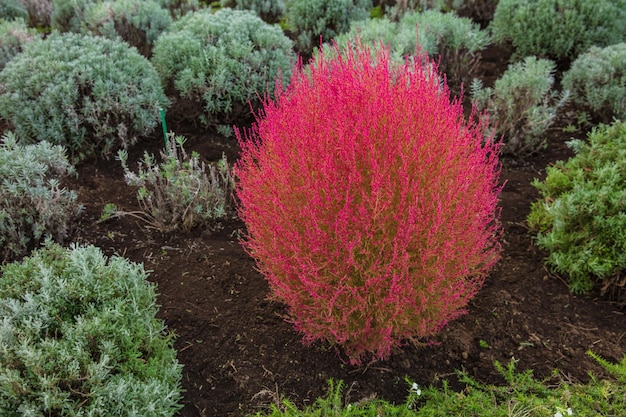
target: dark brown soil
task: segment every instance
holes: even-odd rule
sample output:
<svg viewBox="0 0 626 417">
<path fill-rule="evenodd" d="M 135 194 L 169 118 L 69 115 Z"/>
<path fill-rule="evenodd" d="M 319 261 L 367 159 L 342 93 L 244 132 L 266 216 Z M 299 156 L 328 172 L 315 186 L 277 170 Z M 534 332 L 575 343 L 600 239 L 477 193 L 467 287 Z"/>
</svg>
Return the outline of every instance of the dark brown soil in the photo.
<svg viewBox="0 0 626 417">
<path fill-rule="evenodd" d="M 160 316 L 177 336 L 176 346 L 183 369 L 184 406 L 180 416 L 241 416 L 260 410 L 279 396 L 286 396 L 300 406 L 310 404 L 325 391 L 328 379 L 343 380 L 350 389 L 349 400 L 353 401 L 372 396 L 396 402 L 404 401 L 407 391 L 405 375 L 424 387 L 448 378 L 453 388 L 462 389 L 456 378 L 455 370 L 464 369 L 479 381 L 498 384 L 504 382 L 492 366 L 494 361 L 507 362 L 515 358 L 518 370 L 533 369 L 537 377 L 549 377 L 555 368 L 568 381 L 588 381 L 590 372 L 605 377 L 605 372 L 584 353 L 589 349 L 613 361 L 620 360 L 626 352 L 624 311 L 595 292 L 589 296 L 571 295 L 564 280 L 549 273 L 543 265 L 544 254 L 535 247 L 525 224 L 530 204 L 539 196 L 530 183 L 535 178 L 543 178 L 546 165 L 571 155 L 564 142 L 572 136 L 561 129 L 568 123 L 566 114 L 549 133 L 549 142 L 546 151 L 520 161 L 504 157 L 501 179 L 506 183 L 501 195 L 502 220 L 504 227 L 502 259 L 470 305 L 468 314 L 449 324 L 425 347 L 407 346 L 393 354 L 389 360 L 361 367 L 350 366 L 334 349 L 321 344 L 303 345 L 299 334 L 284 320 L 285 306 L 267 300 L 268 285 L 238 241 L 244 225 L 236 220 L 225 224 L 223 230 L 213 234 L 200 230 L 167 234 L 147 230 L 131 216 L 96 224 L 105 203 L 114 203 L 127 212 L 139 209 L 133 189 L 124 183 L 122 169 L 116 160 L 89 162 L 78 167 L 79 177 L 68 185 L 77 191 L 86 211 L 79 221 L 75 241 L 98 245 L 108 254 L 120 254 L 152 271 L 149 278 L 158 284 Z M 170 129 L 189 138 L 186 149 L 198 151 L 206 160 L 218 160 L 223 150 L 233 162 L 238 154 L 236 140 L 172 121 Z M 482 69 L 487 79 L 495 79 L 506 67 L 506 58 L 501 51 L 494 49 L 486 54 Z M 138 158 L 145 148 L 156 155 L 162 146 L 162 136 L 157 132 L 152 139 L 143 141 L 132 150 L 130 160 Z"/>
</svg>

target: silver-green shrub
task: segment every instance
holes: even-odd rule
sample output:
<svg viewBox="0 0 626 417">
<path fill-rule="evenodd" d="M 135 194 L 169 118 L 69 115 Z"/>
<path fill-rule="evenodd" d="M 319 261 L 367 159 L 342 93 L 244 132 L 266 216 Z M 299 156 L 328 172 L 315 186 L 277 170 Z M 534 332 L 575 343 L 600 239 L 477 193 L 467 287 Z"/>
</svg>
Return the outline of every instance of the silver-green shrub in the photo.
<svg viewBox="0 0 626 417">
<path fill-rule="evenodd" d="M 99 0 L 52 0 L 51 26 L 52 28 L 61 32 L 72 32 L 81 33 L 83 29 L 87 10 L 97 4 L 98 4 Z"/>
<path fill-rule="evenodd" d="M 278 26 L 266 23 L 252 11 L 236 10 L 225 8 L 213 14 L 208 8 L 187 14 L 173 24 L 155 43 L 151 62 L 159 73 L 168 93 L 180 101 L 189 103 L 185 117 L 200 121 L 206 126 L 231 122 L 250 113 L 249 101 L 255 102 L 267 92 L 272 96 L 276 77 L 281 77 L 284 83 L 288 82 L 295 59 L 292 43 Z"/>
<path fill-rule="evenodd" d="M 27 11 L 29 24 L 31 27 L 46 28 L 50 27 L 53 7 L 52 0 L 21 0 L 24 6 Z"/>
<path fill-rule="evenodd" d="M 571 60 L 588 49 L 591 45 L 606 46 L 624 41 L 626 37 L 626 0 L 499 0 L 493 19 L 490 25 L 494 41 L 498 43 L 510 42 L 513 46 L 517 57 L 532 55 L 551 58 L 556 60 L 567 59 Z"/>
<path fill-rule="evenodd" d="M 564 74 L 562 82 L 563 88 L 570 91 L 573 102 L 580 108 L 589 113 L 596 119 L 606 123 L 612 122 L 613 118 L 626 120 L 626 43 L 620 43 L 603 48 L 592 47 L 585 53 L 580 55 L 572 64 L 569 70 Z"/>
<path fill-rule="evenodd" d="M 475 79 L 471 87 L 471 97 L 479 111 L 486 111 L 491 134 L 498 138 L 502 137 L 503 142 L 502 153 L 517 156 L 522 156 L 536 152 L 545 147 L 545 132 L 553 123 L 559 108 L 567 101 L 568 93 L 559 94 L 553 89 L 555 65 L 553 61 L 527 56 L 524 60 L 510 65 L 500 79 L 496 80 L 494 87 L 484 88 L 480 80 Z"/>
<path fill-rule="evenodd" d="M 567 143 L 576 154 L 567 161 L 560 161 L 546 169 L 547 176 L 544 181 L 535 180 L 533 184 L 540 192 L 541 199 L 533 203 L 528 218 L 528 225 L 536 234 L 537 245 L 548 252 L 547 263 L 555 272 L 562 274 L 568 279 L 571 290 L 576 293 L 587 293 L 595 282 L 600 282 L 602 292 L 614 295 L 626 296 L 624 292 L 626 264 L 626 122 L 615 122 L 611 125 L 601 125 L 589 134 L 588 141 L 576 140 Z"/>
<path fill-rule="evenodd" d="M 256 12 L 264 21 L 272 23 L 277 23 L 285 11 L 285 2 L 282 0 L 221 0 L 220 3 L 222 7 L 228 7 L 234 9 L 251 10 Z"/>
<path fill-rule="evenodd" d="M 369 10 L 372 6 L 372 0 L 289 0 L 286 4 L 286 9 L 285 13 L 287 25 L 296 37 L 296 46 L 298 50 L 306 54 L 311 52 L 315 48 L 320 46 L 320 42 L 329 42 L 338 35 L 349 30 L 352 21 L 363 20 L 369 18 Z"/>
<path fill-rule="evenodd" d="M 85 21 L 85 30 L 101 36 L 113 39 L 119 37 L 139 50 L 142 55 L 150 57 L 153 43 L 172 23 L 170 11 L 161 6 L 157 1 L 149 0 L 116 0 L 114 1 L 105 1 L 94 5 L 86 10 Z"/>
<path fill-rule="evenodd" d="M 60 146 L 53 146 L 47 142 L 31 145 L 19 145 L 14 132 L 7 132 L 0 141 L 0 263 L 17 259 L 25 254 L 48 238 L 62 243 L 70 232 L 72 223 L 83 208 L 77 203 L 77 194 L 62 187 L 60 183 L 63 178 L 75 173 L 73 166 L 68 162 L 64 149 Z"/>
<path fill-rule="evenodd" d="M 235 183 L 235 176 L 224 155 L 217 163 L 206 164 L 202 161 L 199 154 L 195 152 L 188 155 L 183 146 L 186 138 L 179 136 L 169 138 L 165 151 L 161 153 L 162 162 L 158 163 L 153 155 L 144 152 L 144 158 L 139 163 L 139 169 L 137 173 L 130 170 L 127 163 L 128 154 L 124 151 L 117 152 L 124 171 L 127 184 L 138 188 L 137 198 L 142 210 L 138 212 L 124 213 L 111 206 L 105 207 L 103 221 L 109 217 L 130 214 L 146 222 L 149 227 L 165 232 L 181 229 L 186 230 L 200 226 L 212 230 L 219 228 L 219 221 L 234 216 L 234 205 L 233 194 Z"/>
<path fill-rule="evenodd" d="M 5 20 L 0 20 L 0 72 L 8 62 L 16 55 L 22 51 L 22 46 L 27 43 L 42 36 L 35 29 L 29 28 L 23 19 L 17 19 L 9 21 Z"/>
<path fill-rule="evenodd" d="M 182 367 L 178 363 L 173 345 L 173 335 L 167 333 L 163 322 L 156 318 L 157 311 L 155 285 L 149 282 L 143 267 L 118 256 L 108 258 L 95 246 L 63 248 L 55 244 L 48 244 L 20 262 L 5 265 L 0 271 L 0 406 L 0 415 L 6 417 L 29 416 L 81 416 L 101 417 L 120 416 L 171 417 L 180 409 Z"/>
<path fill-rule="evenodd" d="M 171 16 L 175 19 L 179 18 L 185 14 L 191 11 L 195 11 L 200 8 L 200 4 L 199 0 L 157 0 L 161 6 L 165 8 L 170 11 Z"/>
<path fill-rule="evenodd" d="M 24 6 L 21 0 L 0 0 L 0 18 L 7 20 L 11 20 L 16 18 L 20 18 L 26 20 L 28 19 L 28 12 Z"/>
<path fill-rule="evenodd" d="M 21 141 L 32 143 L 44 140 L 65 146 L 73 160 L 81 160 L 99 153 L 105 155 L 118 148 L 134 144 L 139 137 L 150 134 L 159 122 L 159 108 L 167 106 L 168 102 L 156 72 L 148 60 L 121 40 L 112 40 L 97 36 L 68 33 L 62 34 L 55 33 L 43 40 L 36 40 L 25 45 L 23 52 L 11 60 L 0 74 L 0 115 L 12 125 Z"/>
<path fill-rule="evenodd" d="M 479 26 L 467 18 L 462 18 L 453 13 L 445 13 L 434 10 L 428 10 L 406 13 L 398 22 L 394 22 L 385 17 L 352 22 L 349 32 L 336 36 L 335 41 L 341 47 L 353 41 L 358 37 L 362 43 L 378 48 L 381 44 L 389 47 L 393 59 L 404 61 L 406 57 L 415 54 L 418 47 L 435 61 L 439 63 L 439 69 L 440 73 L 446 74 L 448 84 L 454 93 L 459 92 L 462 84 L 468 84 L 475 76 L 480 62 L 481 52 L 490 44 L 490 34 L 485 30 L 481 30 Z"/>
</svg>

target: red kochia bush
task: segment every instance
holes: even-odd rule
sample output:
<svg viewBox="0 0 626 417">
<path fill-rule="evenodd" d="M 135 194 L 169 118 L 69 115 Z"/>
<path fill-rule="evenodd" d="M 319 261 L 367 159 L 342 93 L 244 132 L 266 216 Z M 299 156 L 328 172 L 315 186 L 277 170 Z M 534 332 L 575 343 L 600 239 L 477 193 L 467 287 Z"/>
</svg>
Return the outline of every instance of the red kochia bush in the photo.
<svg viewBox="0 0 626 417">
<path fill-rule="evenodd" d="M 487 274 L 498 258 L 500 228 L 496 206 L 499 190 L 498 143 L 484 141 L 484 126 L 465 122 L 460 101 L 451 101 L 447 87 L 428 58 L 419 56 L 402 65 L 392 64 L 388 50 L 373 52 L 361 46 L 338 53 L 322 55 L 307 67 L 294 70 L 288 89 L 277 88 L 275 101 L 266 100 L 253 128 L 237 135 L 243 151 L 237 164 L 239 212 L 247 227 L 248 237 L 243 243 L 271 285 L 272 297 L 285 303 L 294 326 L 304 334 L 305 343 L 319 339 L 343 346 L 353 364 L 359 364 L 367 355 L 382 359 L 403 340 L 415 341 L 434 334 L 449 321 L 464 313 L 463 309 L 481 287 Z"/>
</svg>

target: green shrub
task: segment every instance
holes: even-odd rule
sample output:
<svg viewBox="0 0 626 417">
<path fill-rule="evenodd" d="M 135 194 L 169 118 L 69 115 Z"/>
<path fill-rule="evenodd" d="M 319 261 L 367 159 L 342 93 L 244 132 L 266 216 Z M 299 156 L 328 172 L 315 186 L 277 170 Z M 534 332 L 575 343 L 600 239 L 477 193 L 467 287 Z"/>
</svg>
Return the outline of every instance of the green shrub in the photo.
<svg viewBox="0 0 626 417">
<path fill-rule="evenodd" d="M 372 6 L 372 0 L 291 0 L 286 3 L 286 21 L 289 28 L 296 35 L 296 46 L 299 51 L 305 54 L 309 53 L 322 42 L 327 42 L 333 39 L 338 35 L 349 30 L 351 21 L 364 20 L 369 16 L 369 10 Z"/>
<path fill-rule="evenodd" d="M 459 17 L 453 13 L 444 13 L 433 10 L 429 10 L 422 12 L 414 12 L 405 14 L 399 22 L 393 22 L 385 17 L 352 22 L 349 32 L 336 36 L 335 41 L 342 47 L 349 43 L 353 43 L 357 35 L 362 42 L 377 49 L 382 45 L 389 46 L 393 58 L 398 61 L 404 61 L 407 56 L 415 55 L 418 46 L 439 64 L 439 71 L 446 74 L 447 80 L 453 93 L 459 93 L 462 84 L 470 82 L 475 76 L 480 59 L 480 53 L 490 42 L 490 35 L 469 19 Z"/>
<path fill-rule="evenodd" d="M 355 417 L 393 416 L 404 417 L 444 417 L 461 416 L 484 417 L 534 417 L 595 416 L 626 416 L 626 396 L 624 396 L 624 375 L 626 375 L 626 357 L 618 364 L 609 363 L 593 353 L 589 352 L 608 372 L 616 376 L 618 381 L 593 379 L 588 384 L 571 384 L 558 377 L 558 370 L 551 379 L 539 380 L 533 375 L 531 370 L 516 372 L 514 359 L 505 366 L 496 362 L 495 367 L 503 377 L 506 383 L 500 386 L 482 384 L 463 371 L 457 371 L 459 381 L 466 386 L 461 392 L 454 391 L 444 379 L 442 389 L 431 387 L 421 388 L 407 379 L 409 386 L 405 403 L 394 404 L 378 399 L 366 399 L 353 403 L 347 403 L 343 382 L 330 380 L 326 396 L 317 399 L 315 403 L 301 410 L 288 399 L 271 405 L 269 411 L 256 413 L 255 417 L 317 417 L 322 416 Z"/>
<path fill-rule="evenodd" d="M 26 44 L 23 52 L 10 61 L 0 75 L 0 116 L 9 121 L 22 141 L 30 143 L 46 140 L 52 143 L 66 146 L 72 157 L 77 160 L 100 153 L 106 155 L 115 149 L 133 144 L 140 137 L 149 134 L 158 125 L 158 108 L 168 104 L 157 74 L 147 59 L 122 41 L 87 35 L 54 33 L 44 40 L 37 40 Z"/>
<path fill-rule="evenodd" d="M 277 23 L 285 11 L 285 4 L 283 0 L 221 0 L 220 3 L 222 7 L 229 7 L 235 9 L 253 10 L 265 21 L 272 23 Z"/>
<path fill-rule="evenodd" d="M 0 253 L 3 262 L 13 260 L 24 255 L 47 238 L 62 242 L 68 235 L 74 217 L 80 213 L 82 207 L 77 204 L 77 194 L 73 191 L 69 191 L 60 186 L 60 180 L 64 177 L 75 173 L 73 166 L 67 160 L 64 149 L 60 146 L 52 146 L 46 142 L 26 146 L 18 144 L 14 132 L 7 132 L 0 142 Z"/>
<path fill-rule="evenodd" d="M 502 153 L 518 156 L 524 156 L 538 151 L 545 147 L 546 143 L 544 135 L 554 121 L 557 111 L 565 102 L 568 96 L 566 92 L 559 98 L 553 89 L 555 64 L 549 60 L 532 57 L 526 57 L 523 61 L 510 65 L 500 79 L 496 80 L 494 88 L 483 88 L 481 80 L 474 80 L 471 89 L 472 97 L 478 110 L 486 110 L 491 131 L 497 137 L 503 137 Z"/>
<path fill-rule="evenodd" d="M 620 43 L 603 48 L 592 47 L 585 53 L 580 55 L 572 64 L 571 68 L 564 74 L 562 82 L 563 88 L 570 91 L 575 104 L 589 113 L 596 119 L 602 122 L 609 123 L 615 118 L 625 120 L 626 116 L 626 43 Z"/>
<path fill-rule="evenodd" d="M 117 256 L 108 259 L 94 246 L 65 249 L 57 245 L 47 245 L 21 262 L 5 265 L 0 272 L 0 347 L 0 414 L 6 417 L 29 416 L 172 416 L 180 408 L 181 390 L 181 367 L 177 361 L 171 334 L 166 334 L 163 322 L 155 318 L 157 311 L 155 286 L 147 281 L 143 266 Z"/>
<path fill-rule="evenodd" d="M 171 16 L 175 19 L 179 18 L 188 12 L 197 10 L 200 8 L 200 4 L 199 0 L 157 0 L 161 6 L 165 8 L 170 11 Z"/>
<path fill-rule="evenodd" d="M 182 105 L 188 118 L 199 120 L 206 126 L 217 124 L 230 123 L 240 117 L 250 115 L 249 101 L 254 102 L 267 91 L 272 96 L 276 77 L 281 76 L 283 81 L 288 80 L 295 57 L 291 42 L 279 27 L 265 22 L 252 11 L 234 10 L 226 8 L 213 13 L 207 9 L 188 14 L 177 21 L 156 42 L 153 51 L 152 62 L 159 73 L 168 93 L 183 101 Z"/>
<path fill-rule="evenodd" d="M 132 46 L 136 47 L 143 56 L 150 56 L 153 44 L 156 40 L 172 23 L 170 12 L 155 1 L 137 0 L 117 0 L 101 2 L 87 9 L 85 19 L 86 31 L 102 36 L 113 39 L 120 37 Z"/>
<path fill-rule="evenodd" d="M 36 27 L 44 29 L 50 27 L 53 8 L 53 0 L 21 0 L 24 6 L 27 11 L 29 24 L 32 27 Z"/>
<path fill-rule="evenodd" d="M 35 30 L 28 27 L 23 19 L 18 19 L 10 21 L 0 20 L 0 72 L 8 62 L 16 55 L 22 51 L 22 46 L 27 43 L 33 40 L 41 37 L 41 35 Z"/>
<path fill-rule="evenodd" d="M 51 26 L 52 28 L 61 32 L 70 32 L 81 33 L 84 26 L 86 12 L 91 7 L 98 4 L 99 0 L 52 0 Z"/>
<path fill-rule="evenodd" d="M 588 49 L 591 45 L 606 46 L 624 41 L 626 36 L 626 0 L 499 0 L 491 25 L 494 41 L 498 43 L 512 42 L 517 57 L 532 55 L 547 57 L 558 60 L 565 59 L 571 60 Z"/>
<path fill-rule="evenodd" d="M 591 289 L 595 280 L 601 281 L 601 292 L 610 294 L 624 286 L 624 274 L 626 265 L 626 122 L 617 122 L 611 125 L 602 125 L 589 134 L 588 141 L 574 140 L 567 143 L 577 154 L 566 162 L 561 161 L 547 168 L 547 178 L 543 181 L 536 180 L 532 183 L 539 191 L 542 198 L 532 204 L 528 220 L 529 227 L 537 233 L 536 242 L 540 248 L 548 251 L 547 264 L 557 273 L 563 274 L 568 278 L 571 290 L 575 293 L 586 293 Z"/>
<path fill-rule="evenodd" d="M 131 214 L 146 222 L 149 226 L 163 232 L 169 232 L 180 228 L 187 230 L 199 226 L 205 226 L 211 230 L 219 227 L 218 221 L 234 215 L 232 194 L 234 189 L 234 176 L 225 156 L 215 164 L 207 165 L 200 160 L 200 155 L 194 152 L 189 157 L 182 146 L 186 140 L 182 137 L 170 138 L 165 152 L 161 153 L 162 163 L 158 165 L 153 156 L 145 152 L 143 160 L 139 162 L 139 170 L 137 174 L 130 170 L 127 164 L 128 153 L 120 150 L 118 157 L 124 169 L 126 182 L 132 186 L 138 187 L 137 196 L 142 211 L 131 213 L 120 212 L 113 206 L 104 207 L 103 219 L 113 216 Z"/>
<path fill-rule="evenodd" d="M 28 19 L 28 13 L 21 0 L 0 0 L 0 18 L 8 20 L 11 20 L 16 18 L 20 18 L 25 20 Z"/>
</svg>

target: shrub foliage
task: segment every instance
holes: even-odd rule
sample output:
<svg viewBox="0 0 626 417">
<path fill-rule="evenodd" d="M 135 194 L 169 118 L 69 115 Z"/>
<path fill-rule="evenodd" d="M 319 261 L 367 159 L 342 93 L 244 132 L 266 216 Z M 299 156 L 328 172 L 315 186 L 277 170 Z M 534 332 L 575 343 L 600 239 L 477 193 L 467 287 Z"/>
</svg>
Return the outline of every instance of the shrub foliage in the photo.
<svg viewBox="0 0 626 417">
<path fill-rule="evenodd" d="M 8 62 L 16 55 L 22 51 L 23 45 L 30 42 L 35 39 L 41 38 L 41 35 L 37 33 L 37 31 L 28 27 L 23 19 L 15 19 L 10 21 L 4 20 L 0 22 L 0 72 Z"/>
<path fill-rule="evenodd" d="M 164 33 L 155 43 L 152 61 L 169 93 L 189 102 L 190 106 L 183 106 L 187 111 L 186 117 L 199 120 L 206 125 L 228 123 L 243 115 L 250 115 L 249 102 L 254 101 L 267 90 L 271 95 L 275 77 L 280 76 L 287 80 L 295 57 L 291 42 L 278 26 L 269 25 L 252 11 L 234 10 L 226 8 L 213 13 L 207 9 L 188 14 L 174 23 L 168 32 Z"/>
<path fill-rule="evenodd" d="M 244 244 L 270 283 L 273 298 L 285 302 L 295 327 L 304 334 L 305 341 L 324 340 L 343 346 L 354 364 L 371 355 L 382 359 L 405 338 L 416 342 L 437 332 L 449 321 L 461 315 L 469 299 L 479 290 L 485 277 L 498 258 L 499 223 L 496 208 L 498 191 L 497 145 L 490 141 L 483 146 L 483 126 L 464 123 L 460 102 L 450 102 L 449 93 L 425 58 L 395 65 L 390 61 L 388 48 L 374 53 L 362 46 L 324 56 L 324 51 L 308 68 L 296 70 L 287 91 L 266 104 L 251 132 L 237 132 L 243 154 L 234 168 L 238 181 L 239 215 L 246 223 L 248 235 Z"/>
<path fill-rule="evenodd" d="M 596 280 L 600 280 L 602 292 L 618 296 L 626 283 L 624 276 L 626 263 L 626 122 L 617 122 L 612 125 L 602 125 L 589 134 L 588 141 L 574 140 L 568 143 L 577 154 L 566 162 L 561 161 L 547 168 L 547 178 L 543 181 L 535 180 L 533 184 L 541 194 L 541 199 L 533 203 L 528 219 L 529 225 L 536 233 L 537 246 L 548 251 L 547 263 L 556 272 L 568 277 L 571 290 L 576 293 L 588 292 Z"/>
<path fill-rule="evenodd" d="M 167 106 L 168 102 L 156 72 L 147 59 L 123 42 L 100 37 L 68 33 L 62 34 L 55 33 L 43 40 L 36 40 L 25 45 L 23 52 L 11 60 L 0 74 L 0 115 L 12 125 L 21 141 L 32 143 L 44 140 L 65 146 L 72 157 L 79 160 L 100 153 L 105 155 L 118 148 L 134 144 L 138 138 L 150 134 L 158 123 L 159 108 Z"/>
<path fill-rule="evenodd" d="M 0 143 L 0 264 L 23 256 L 47 238 L 62 242 L 69 234 L 72 222 L 82 208 L 77 202 L 77 193 L 61 187 L 60 180 L 76 171 L 68 161 L 64 149 L 60 146 L 53 146 L 46 142 L 33 145 L 20 145 L 12 132 L 6 132 Z"/>
<path fill-rule="evenodd" d="M 606 46 L 624 41 L 626 36 L 626 0 L 499 0 L 490 27 L 492 29 L 494 41 L 500 43 L 511 42 L 518 57 L 533 55 L 555 59 L 573 59 L 593 45 Z"/>
<path fill-rule="evenodd" d="M 626 43 L 623 42 L 603 48 L 592 47 L 585 53 L 580 55 L 572 64 L 569 70 L 564 74 L 562 82 L 563 88 L 570 91 L 574 103 L 582 109 L 590 113 L 593 118 L 605 123 L 610 123 L 614 118 L 626 120 Z"/>
<path fill-rule="evenodd" d="M 181 368 L 177 361 L 171 335 L 166 335 L 163 321 L 156 319 L 157 311 L 155 289 L 147 280 L 143 267 L 116 256 L 107 259 L 98 248 L 92 246 L 64 249 L 56 245 L 47 245 L 19 263 L 8 264 L 2 268 L 0 285 L 0 415 L 5 416 L 172 416 L 179 409 Z"/>
<path fill-rule="evenodd" d="M 233 213 L 233 203 L 234 177 L 225 155 L 218 162 L 207 165 L 200 159 L 200 155 L 194 151 L 189 157 L 183 147 L 185 140 L 182 136 L 170 138 L 166 151 L 161 153 L 162 163 L 158 165 L 154 156 L 146 153 L 139 163 L 138 173 L 131 171 L 127 164 L 128 154 L 124 151 L 119 151 L 118 158 L 124 167 L 126 184 L 138 187 L 137 198 L 142 209 L 140 213 L 131 213 L 145 221 L 149 226 L 164 232 L 180 229 L 187 230 L 201 225 L 213 230 L 219 226 L 218 221 L 226 218 Z M 108 209 L 104 214 L 104 218 L 118 213 L 107 213 Z"/>
<path fill-rule="evenodd" d="M 520 157 L 539 151 L 546 146 L 545 134 L 547 130 L 553 123 L 558 110 L 567 100 L 569 96 L 566 91 L 560 96 L 553 89 L 555 64 L 551 60 L 528 57 L 521 61 L 510 65 L 500 79 L 496 80 L 494 87 L 483 88 L 481 81 L 475 79 L 472 85 L 472 98 L 479 109 L 486 111 L 489 118 L 490 130 L 497 136 L 503 136 L 503 144 L 502 152 Z"/>
</svg>

